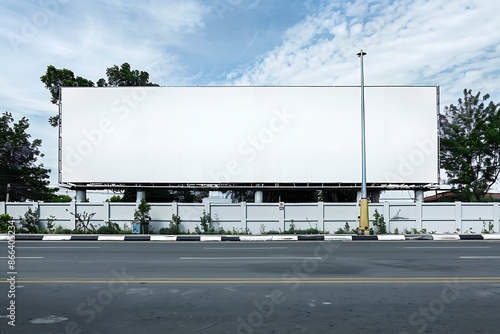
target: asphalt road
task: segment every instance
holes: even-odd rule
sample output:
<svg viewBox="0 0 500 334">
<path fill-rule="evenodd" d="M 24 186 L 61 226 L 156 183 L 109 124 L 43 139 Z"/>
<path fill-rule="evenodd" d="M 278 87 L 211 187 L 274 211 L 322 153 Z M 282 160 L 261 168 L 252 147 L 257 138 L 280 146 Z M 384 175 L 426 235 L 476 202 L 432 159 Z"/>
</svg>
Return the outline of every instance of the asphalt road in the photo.
<svg viewBox="0 0 500 334">
<path fill-rule="evenodd" d="M 176 242 L 170 243 L 148 242 L 18 242 L 16 246 L 16 279 L 15 298 L 8 297 L 12 287 L 8 281 L 7 242 L 0 244 L 0 277 L 4 278 L 0 286 L 0 333 L 499 333 L 500 318 L 497 314 L 500 303 L 500 242 L 491 241 L 315 242 L 216 242 Z M 10 300 L 15 300 L 15 327 L 9 326 L 8 309 Z"/>
</svg>

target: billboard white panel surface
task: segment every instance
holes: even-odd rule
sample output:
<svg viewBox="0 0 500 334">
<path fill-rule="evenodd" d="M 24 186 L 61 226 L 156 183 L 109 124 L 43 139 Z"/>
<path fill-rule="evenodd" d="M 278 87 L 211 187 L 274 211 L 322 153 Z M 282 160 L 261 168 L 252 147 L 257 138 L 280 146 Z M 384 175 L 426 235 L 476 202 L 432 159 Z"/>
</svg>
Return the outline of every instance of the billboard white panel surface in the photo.
<svg viewBox="0 0 500 334">
<path fill-rule="evenodd" d="M 174 184 L 261 183 L 361 183 L 360 87 L 140 87 L 84 88 L 62 88 L 62 128 L 60 182 L 74 184 L 109 183 L 170 183 Z M 437 106 L 437 87 L 365 87 L 367 159 L 367 183 L 422 184 L 438 182 Z"/>
</svg>

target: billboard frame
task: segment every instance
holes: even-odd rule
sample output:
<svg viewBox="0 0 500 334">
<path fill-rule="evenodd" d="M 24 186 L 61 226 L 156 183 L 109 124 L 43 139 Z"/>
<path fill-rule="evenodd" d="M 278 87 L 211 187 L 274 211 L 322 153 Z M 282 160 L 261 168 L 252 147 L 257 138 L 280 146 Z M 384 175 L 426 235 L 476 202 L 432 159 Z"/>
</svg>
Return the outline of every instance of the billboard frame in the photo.
<svg viewBox="0 0 500 334">
<path fill-rule="evenodd" d="M 104 182 L 63 182 L 62 178 L 63 168 L 63 131 L 62 127 L 63 111 L 62 91 L 61 89 L 60 99 L 57 104 L 60 120 L 58 130 L 59 134 L 58 139 L 58 180 L 60 187 L 68 189 L 81 189 L 96 190 L 111 189 L 115 190 L 131 188 L 132 189 L 189 189 L 220 190 L 243 189 L 258 189 L 275 190 L 279 189 L 298 190 L 344 189 L 349 190 L 361 188 L 361 183 L 325 182 L 326 183 L 310 182 L 239 182 L 225 183 L 221 182 L 209 183 L 183 183 L 161 182 L 147 183 L 149 182 L 112 182 L 108 183 Z M 407 183 L 403 182 L 385 183 L 366 182 L 369 189 L 386 190 L 418 190 L 439 189 L 440 179 L 440 159 L 439 154 L 440 144 L 439 131 L 436 132 L 436 137 L 437 151 L 436 149 L 437 168 L 436 172 L 437 178 L 437 183 Z M 440 112 L 440 86 L 427 85 L 425 86 L 403 85 L 377 85 L 373 86 L 365 86 L 365 88 L 436 88 L 436 120 L 435 125 L 438 131 L 438 117 Z M 295 88 L 300 87 L 345 88 L 362 88 L 358 85 L 352 86 L 341 86 L 250 86 L 258 88 L 289 87 Z M 196 86 L 196 88 L 239 87 L 244 86 Z M 169 86 L 164 88 L 194 88 L 194 86 Z M 69 87 L 72 89 L 79 87 Z M 92 88 L 99 89 L 97 86 Z"/>
</svg>

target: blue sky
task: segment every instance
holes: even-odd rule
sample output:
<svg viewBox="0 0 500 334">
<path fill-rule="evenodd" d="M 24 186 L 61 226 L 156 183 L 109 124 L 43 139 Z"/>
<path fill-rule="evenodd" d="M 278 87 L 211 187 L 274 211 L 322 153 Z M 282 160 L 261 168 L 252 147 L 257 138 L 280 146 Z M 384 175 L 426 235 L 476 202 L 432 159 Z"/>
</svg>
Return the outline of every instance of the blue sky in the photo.
<svg viewBox="0 0 500 334">
<path fill-rule="evenodd" d="M 500 22 L 497 17 L 500 10 L 500 2 L 488 0 L 415 0 L 376 1 L 278 0 L 150 0 L 146 1 L 116 0 L 101 1 L 43 0 L 30 1 L 6 0 L 0 4 L 0 31 L 3 41 L 0 46 L 2 56 L 0 77 L 2 109 L 13 113 L 16 118 L 25 116 L 30 119 L 32 136 L 43 140 L 44 164 L 53 170 L 52 183 L 57 184 L 57 130 L 48 125 L 47 118 L 56 113 L 56 107 L 50 103 L 50 96 L 39 79 L 49 65 L 73 70 L 76 74 L 95 81 L 105 76 L 105 68 L 129 62 L 134 69 L 148 70 L 153 81 L 165 86 L 174 85 L 359 85 L 359 60 L 355 54 L 361 49 L 366 50 L 365 67 L 365 81 L 367 85 L 440 85 L 442 106 L 456 102 L 464 88 L 490 93 L 495 102 L 500 101 L 499 77 L 500 73 Z"/>
</svg>

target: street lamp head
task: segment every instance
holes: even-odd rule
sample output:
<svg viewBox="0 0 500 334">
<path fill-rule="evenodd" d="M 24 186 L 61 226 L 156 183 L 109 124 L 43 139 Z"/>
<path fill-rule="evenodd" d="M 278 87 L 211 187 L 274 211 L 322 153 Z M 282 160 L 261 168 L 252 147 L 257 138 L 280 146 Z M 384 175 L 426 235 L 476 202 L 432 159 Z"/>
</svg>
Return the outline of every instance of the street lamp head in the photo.
<svg viewBox="0 0 500 334">
<path fill-rule="evenodd" d="M 359 57 L 364 56 L 368 54 L 362 50 L 361 49 L 359 53 L 357 53 L 358 58 Z"/>
</svg>

